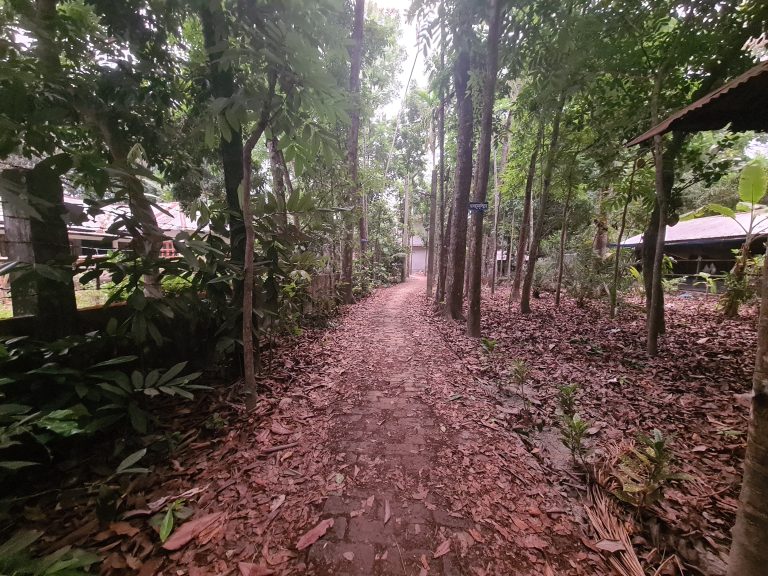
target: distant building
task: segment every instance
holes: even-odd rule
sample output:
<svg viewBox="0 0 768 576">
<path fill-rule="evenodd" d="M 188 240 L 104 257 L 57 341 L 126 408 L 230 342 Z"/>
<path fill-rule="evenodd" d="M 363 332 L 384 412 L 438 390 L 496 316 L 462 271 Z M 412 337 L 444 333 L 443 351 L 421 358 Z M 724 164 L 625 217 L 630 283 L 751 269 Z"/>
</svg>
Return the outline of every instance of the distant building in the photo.
<svg viewBox="0 0 768 576">
<path fill-rule="evenodd" d="M 73 255 L 80 257 L 91 255 L 107 254 L 111 250 L 128 247 L 131 241 L 130 236 L 110 231 L 120 215 L 127 215 L 131 212 L 126 204 L 115 204 L 104 208 L 103 213 L 93 217 L 87 215 L 86 206 L 82 199 L 69 196 L 64 196 L 68 234 Z M 172 240 L 182 231 L 190 232 L 197 229 L 197 224 L 183 212 L 179 202 L 159 202 L 153 209 L 159 227 L 167 237 L 161 252 L 162 257 L 171 257 L 176 255 Z M 2 206 L 0 202 L 0 260 L 8 259 L 5 241 L 5 230 Z"/>
<path fill-rule="evenodd" d="M 681 275 L 692 275 L 702 272 L 721 274 L 729 271 L 735 263 L 735 257 L 732 250 L 740 248 L 746 240 L 746 231 L 750 226 L 751 213 L 738 213 L 735 218 L 723 216 L 711 216 L 682 221 L 673 226 L 667 226 L 664 249 L 665 254 L 675 259 L 674 273 Z M 752 254 L 761 254 L 765 252 L 765 236 L 768 232 L 768 210 L 764 209 L 755 212 L 752 234 L 754 238 L 751 248 Z M 622 242 L 622 247 L 640 249 L 642 245 L 642 234 L 631 237 Z"/>
</svg>

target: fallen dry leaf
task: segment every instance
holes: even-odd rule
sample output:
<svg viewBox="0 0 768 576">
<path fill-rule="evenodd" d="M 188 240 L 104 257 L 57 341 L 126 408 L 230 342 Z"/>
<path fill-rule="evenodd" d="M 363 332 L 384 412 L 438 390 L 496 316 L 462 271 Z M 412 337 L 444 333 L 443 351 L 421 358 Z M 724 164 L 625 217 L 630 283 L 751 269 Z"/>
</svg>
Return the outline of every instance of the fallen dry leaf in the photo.
<svg viewBox="0 0 768 576">
<path fill-rule="evenodd" d="M 269 576 L 275 574 L 273 570 L 265 566 L 251 563 L 243 562 L 239 562 L 238 566 L 241 576 Z"/>
<path fill-rule="evenodd" d="M 133 537 L 139 532 L 138 528 L 133 526 L 127 522 L 114 522 L 109 525 L 110 530 L 115 534 L 118 535 Z"/>
<path fill-rule="evenodd" d="M 450 549 L 451 543 L 450 539 L 446 539 L 441 543 L 433 553 L 433 558 L 438 558 L 448 553 Z"/>
<path fill-rule="evenodd" d="M 170 551 L 177 550 L 184 546 L 206 529 L 210 529 L 216 523 L 225 517 L 223 512 L 215 512 L 186 522 L 173 532 L 167 541 L 163 544 L 162 548 Z"/>
<path fill-rule="evenodd" d="M 289 435 L 293 433 L 293 431 L 285 426 L 278 420 L 273 421 L 270 429 L 274 434 L 281 435 Z"/>
<path fill-rule="evenodd" d="M 606 539 L 598 541 L 595 545 L 598 549 L 613 553 L 626 550 L 625 546 L 618 540 L 609 540 Z"/>
<path fill-rule="evenodd" d="M 342 555 L 346 560 L 351 561 L 354 559 L 354 553 L 350 551 L 346 551 L 348 552 L 344 552 Z"/>
<path fill-rule="evenodd" d="M 386 525 L 389 520 L 391 516 L 390 504 L 388 498 L 386 501 L 385 499 L 384 512 L 384 524 Z"/>
<path fill-rule="evenodd" d="M 331 517 L 327 519 L 323 520 L 310 530 L 303 535 L 296 544 L 297 550 L 302 550 L 310 546 L 323 536 L 329 528 L 333 526 L 334 521 Z"/>
</svg>

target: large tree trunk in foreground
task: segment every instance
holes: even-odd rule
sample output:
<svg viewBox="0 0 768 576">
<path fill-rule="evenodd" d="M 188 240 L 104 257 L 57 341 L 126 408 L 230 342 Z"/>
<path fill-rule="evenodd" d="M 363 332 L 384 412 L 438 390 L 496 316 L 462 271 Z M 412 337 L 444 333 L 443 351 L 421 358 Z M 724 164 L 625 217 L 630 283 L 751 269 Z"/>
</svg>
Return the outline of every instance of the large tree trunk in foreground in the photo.
<svg viewBox="0 0 768 576">
<path fill-rule="evenodd" d="M 486 202 L 487 190 L 490 168 L 490 158 L 492 131 L 492 123 L 498 60 L 498 40 L 500 25 L 500 6 L 498 0 L 489 0 L 489 30 L 487 40 L 487 57 L 483 93 L 483 100 L 475 186 L 472 199 L 476 202 Z M 471 216 L 473 241 L 471 246 L 468 301 L 467 332 L 469 336 L 480 337 L 481 327 L 481 306 L 483 223 L 484 211 L 474 211 Z"/>
<path fill-rule="evenodd" d="M 544 122 L 540 119 L 539 126 L 533 151 L 531 155 L 526 182 L 523 212 L 517 246 L 515 274 L 510 295 L 510 300 L 515 301 L 519 300 L 525 259 L 526 246 L 528 242 L 528 232 L 530 227 L 532 200 L 532 194 L 538 156 L 542 142 L 544 127 Z"/>
<path fill-rule="evenodd" d="M 350 96 L 352 100 L 352 108 L 350 112 L 350 127 L 347 140 L 347 159 L 350 184 L 348 200 L 351 205 L 357 207 L 361 247 L 361 253 L 365 251 L 367 243 L 367 224 L 361 200 L 358 173 L 358 149 L 360 118 L 360 74 L 362 61 L 365 0 L 355 0 L 353 29 L 349 51 L 350 55 Z M 345 304 L 353 301 L 352 287 L 353 281 L 352 276 L 353 242 L 354 236 L 352 228 L 352 223 L 349 218 L 345 218 L 344 244 L 342 254 L 342 265 L 343 297 Z"/>
<path fill-rule="evenodd" d="M 550 190 L 552 175 L 557 156 L 559 140 L 561 117 L 565 102 L 565 95 L 561 93 L 553 121 L 550 143 L 543 175 L 543 180 L 538 217 L 534 232 L 531 238 L 531 244 L 528 264 L 525 275 L 520 303 L 520 312 L 525 313 L 530 313 L 530 300 L 539 246 L 544 230 L 545 212 Z"/>
<path fill-rule="evenodd" d="M 34 315 L 34 337 L 47 341 L 54 340 L 77 332 L 78 318 L 72 271 L 73 256 L 71 251 L 64 217 L 66 213 L 60 175 L 68 166 L 58 168 L 53 157 L 40 162 L 32 169 L 6 169 L 0 177 L 3 181 L 0 191 L 3 201 L 5 240 L 9 260 L 32 266 L 41 265 L 50 267 L 62 277 L 53 279 L 50 275 L 10 273 L 13 316 Z M 40 218 L 33 217 L 22 211 L 17 211 L 18 203 L 11 198 L 24 193 L 31 201 Z"/>
<path fill-rule="evenodd" d="M 752 383 L 753 393 L 743 477 L 740 498 L 740 504 L 733 532 L 733 541 L 729 557 L 728 576 L 763 576 L 768 566 L 768 546 L 765 541 L 768 536 L 768 257 L 763 266 L 761 286 L 762 297 L 758 325 L 758 343 Z"/>
<path fill-rule="evenodd" d="M 465 270 L 467 239 L 467 216 L 472 177 L 473 107 L 471 93 L 468 88 L 470 67 L 470 49 L 472 30 L 469 17 L 465 14 L 460 19 L 460 25 L 455 38 L 457 53 L 454 68 L 454 81 L 457 104 L 457 158 L 449 256 L 449 263 L 446 286 L 446 301 L 445 314 L 454 319 L 462 318 L 463 294 L 463 285 Z"/>
<path fill-rule="evenodd" d="M 243 140 L 242 127 L 231 127 L 231 135 L 228 141 L 222 136 L 219 142 L 219 153 L 221 157 L 228 214 L 231 257 L 233 262 L 239 265 L 243 264 L 245 251 L 244 223 L 238 190 L 243 178 L 242 165 Z M 229 36 L 229 29 L 225 14 L 218 3 L 202 2 L 199 11 L 205 47 L 208 55 L 209 78 L 211 89 L 211 95 L 215 98 L 231 98 L 236 91 L 233 65 L 221 66 L 221 59 L 228 46 Z"/>
</svg>

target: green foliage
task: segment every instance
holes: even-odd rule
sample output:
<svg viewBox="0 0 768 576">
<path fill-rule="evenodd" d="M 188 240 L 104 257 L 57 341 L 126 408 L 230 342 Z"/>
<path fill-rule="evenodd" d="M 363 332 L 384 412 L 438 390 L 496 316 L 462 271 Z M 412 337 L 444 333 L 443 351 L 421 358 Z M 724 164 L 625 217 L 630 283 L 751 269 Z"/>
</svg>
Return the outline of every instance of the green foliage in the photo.
<svg viewBox="0 0 768 576">
<path fill-rule="evenodd" d="M 485 352 L 489 355 L 493 353 L 497 345 L 497 341 L 493 339 L 485 337 L 481 337 L 481 346 Z"/>
<path fill-rule="evenodd" d="M 704 272 L 699 272 L 696 276 L 699 280 L 694 282 L 694 286 L 701 285 L 705 286 L 706 292 L 708 294 L 718 294 L 718 288 L 717 281 L 719 276 L 714 275 Z"/>
<path fill-rule="evenodd" d="M 619 482 L 619 487 L 613 491 L 614 495 L 621 500 L 641 510 L 653 505 L 663 498 L 663 491 L 669 484 L 688 479 L 686 475 L 673 471 L 672 452 L 668 445 L 669 439 L 664 437 L 659 429 L 654 429 L 650 436 L 641 434 L 638 438 L 639 446 L 628 449 L 621 457 L 615 476 Z"/>
<path fill-rule="evenodd" d="M 570 414 L 566 413 L 563 418 L 564 425 L 561 431 L 562 441 L 571 453 L 574 460 L 583 459 L 584 455 L 584 449 L 583 440 L 586 433 L 589 428 L 589 423 L 584 420 L 576 413 Z"/>
<path fill-rule="evenodd" d="M 594 252 L 590 244 L 582 243 L 577 247 L 575 255 L 566 261 L 563 283 L 568 293 L 577 300 L 577 305 L 582 306 L 589 300 L 596 298 L 607 292 L 607 288 L 612 281 L 613 273 L 612 258 L 600 259 Z"/>
<path fill-rule="evenodd" d="M 9 539 L 0 545 L 0 573 L 16 576 L 78 576 L 92 573 L 90 567 L 99 562 L 100 557 L 92 553 L 66 546 L 54 552 L 38 558 L 33 554 L 32 547 L 37 540 L 44 534 L 39 531 L 25 530 L 16 533 Z"/>
<path fill-rule="evenodd" d="M 560 405 L 564 415 L 569 416 L 573 416 L 575 413 L 575 403 L 576 395 L 579 389 L 578 384 L 562 385 L 558 391 L 558 397 Z"/>
<path fill-rule="evenodd" d="M 182 374 L 187 363 L 179 363 L 166 370 L 158 369 L 144 372 L 134 367 L 138 359 L 135 355 L 109 356 L 108 352 L 120 347 L 120 339 L 106 333 L 94 333 L 84 336 L 74 336 L 50 343 L 43 343 L 24 338 L 6 339 L 0 343 L 0 370 L 4 375 L 0 384 L 0 469 L 10 472 L 45 463 L 45 460 L 20 460 L 7 454 L 29 453 L 38 454 L 40 449 L 50 460 L 65 440 L 74 436 L 90 435 L 128 422 L 136 432 L 143 434 L 149 431 L 152 418 L 147 410 L 153 398 L 173 396 L 190 399 L 193 391 L 204 387 L 192 383 L 201 373 Z M 92 362 L 93 357 L 109 357 L 101 362 Z"/>
<path fill-rule="evenodd" d="M 177 526 L 179 521 L 183 521 L 191 517 L 194 512 L 191 508 L 187 507 L 184 499 L 176 499 L 168 504 L 163 511 L 155 515 L 150 518 L 150 526 L 157 532 L 161 542 L 166 542 Z"/>
</svg>

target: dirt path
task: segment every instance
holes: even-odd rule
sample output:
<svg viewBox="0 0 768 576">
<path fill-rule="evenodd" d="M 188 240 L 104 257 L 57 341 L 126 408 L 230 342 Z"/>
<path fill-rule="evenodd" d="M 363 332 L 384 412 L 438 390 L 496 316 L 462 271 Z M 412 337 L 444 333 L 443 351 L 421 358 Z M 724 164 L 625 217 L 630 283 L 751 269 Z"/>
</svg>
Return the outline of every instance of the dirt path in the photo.
<svg viewBox="0 0 768 576">
<path fill-rule="evenodd" d="M 334 521 L 326 536 L 311 547 L 307 565 L 314 574 L 386 575 L 421 574 L 527 574 L 572 573 L 599 574 L 585 552 L 579 553 L 578 531 L 568 516 L 572 508 L 544 478 L 530 477 L 540 466 L 519 442 L 481 437 L 483 427 L 470 417 L 492 408 L 471 393 L 469 371 L 426 319 L 423 279 L 413 278 L 407 283 L 386 289 L 350 311 L 332 339 L 338 353 L 340 403 L 330 421 L 330 449 L 343 464 L 343 488 L 327 497 L 320 517 Z"/>
<path fill-rule="evenodd" d="M 161 575 L 198 576 L 286 576 L 296 574 L 382 576 L 601 575 L 610 574 L 590 532 L 579 500 L 583 484 L 567 467 L 559 470 L 563 448 L 556 433 L 544 437 L 522 419 L 516 397 L 502 390 L 478 341 L 466 338 L 461 327 L 432 314 L 423 279 L 413 278 L 407 283 L 383 289 L 345 310 L 327 331 L 305 335 L 276 350 L 261 381 L 271 389 L 250 412 L 222 397 L 213 407 L 205 397 L 187 411 L 185 423 L 169 422 L 169 430 L 189 429 L 189 448 L 135 486 L 126 506 L 142 512 L 182 499 L 194 514 L 180 530 L 188 537 L 169 551 L 158 547 L 155 532 L 142 518 L 131 518 L 132 525 L 96 535 L 109 552 L 104 574 L 125 574 L 124 567 L 142 565 L 141 576 Z M 71 527 L 90 520 L 88 508 Z M 509 344 L 504 353 L 510 359 L 517 349 Z M 221 413 L 211 429 L 213 410 Z"/>
</svg>

